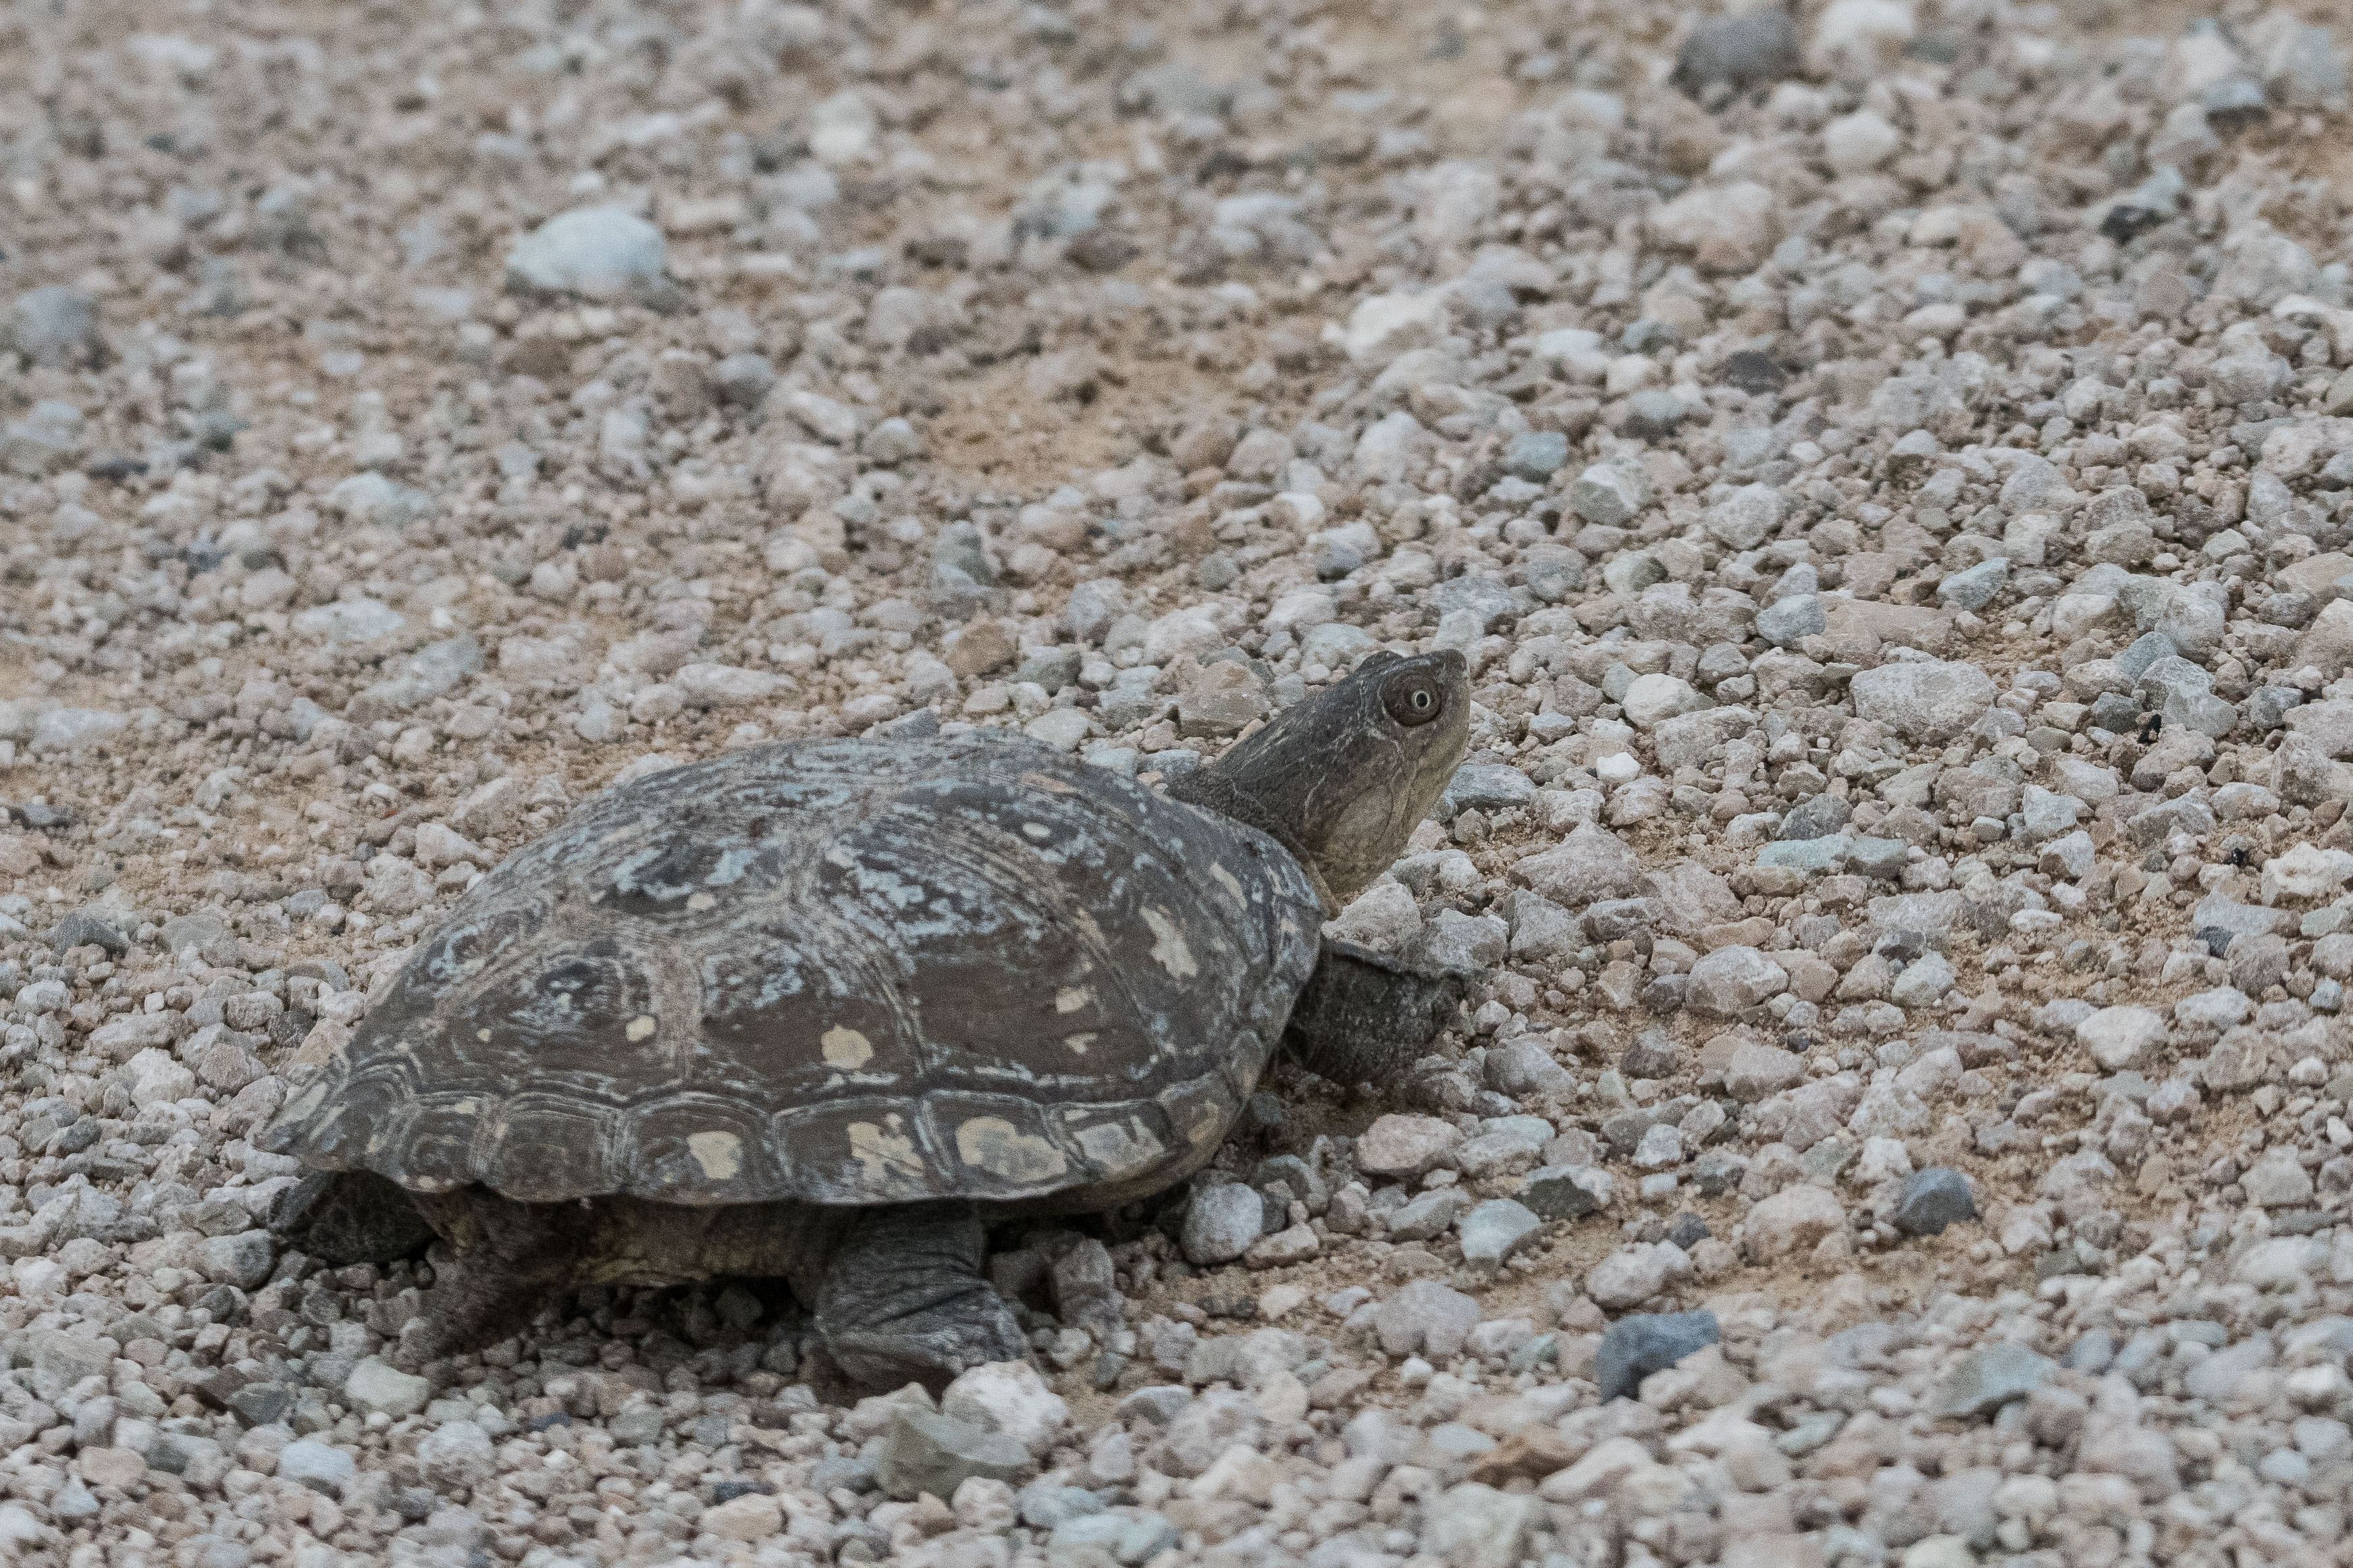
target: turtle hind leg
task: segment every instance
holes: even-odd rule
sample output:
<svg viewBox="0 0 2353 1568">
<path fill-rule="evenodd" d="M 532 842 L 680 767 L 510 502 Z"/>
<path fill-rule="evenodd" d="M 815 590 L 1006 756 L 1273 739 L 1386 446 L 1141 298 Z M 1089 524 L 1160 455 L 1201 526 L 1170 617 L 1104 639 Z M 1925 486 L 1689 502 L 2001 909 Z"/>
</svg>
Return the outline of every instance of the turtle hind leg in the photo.
<svg viewBox="0 0 2353 1568">
<path fill-rule="evenodd" d="M 830 1354 L 848 1378 L 869 1387 L 897 1387 L 913 1381 L 936 1387 L 973 1366 L 1025 1358 L 1029 1346 L 1012 1313 L 982 1274 L 987 1251 L 984 1228 L 967 1205 L 920 1205 L 879 1209 L 861 1215 L 833 1249 L 815 1305 L 815 1323 Z"/>
<path fill-rule="evenodd" d="M 267 1226 L 280 1242 L 327 1264 L 386 1263 L 420 1255 L 436 1235 L 406 1189 L 370 1171 L 313 1172 L 279 1194 L 271 1205 Z"/>
<path fill-rule="evenodd" d="M 402 1331 L 397 1359 L 408 1368 L 491 1346 L 522 1331 L 543 1308 L 567 1300 L 579 1283 L 581 1268 L 589 1257 L 591 1220 L 580 1204 L 521 1204 L 479 1187 L 417 1200 L 451 1248 L 446 1263 L 437 1254 L 434 1284 L 421 1300 L 422 1312 Z"/>
<path fill-rule="evenodd" d="M 1355 943 L 1325 939 L 1317 965 L 1294 1005 L 1283 1042 L 1306 1069 L 1345 1085 L 1379 1080 L 1408 1067 L 1453 1018 L 1468 992 L 1470 977 L 1458 972 L 1416 968 Z"/>
</svg>

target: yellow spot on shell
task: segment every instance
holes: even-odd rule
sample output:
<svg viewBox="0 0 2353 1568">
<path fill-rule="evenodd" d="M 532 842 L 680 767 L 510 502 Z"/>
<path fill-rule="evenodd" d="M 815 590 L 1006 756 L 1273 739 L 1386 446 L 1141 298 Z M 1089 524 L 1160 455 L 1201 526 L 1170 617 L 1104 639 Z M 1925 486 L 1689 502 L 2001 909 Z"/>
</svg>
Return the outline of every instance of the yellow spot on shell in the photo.
<svg viewBox="0 0 2353 1568">
<path fill-rule="evenodd" d="M 820 1039 L 822 1054 L 828 1064 L 842 1070 L 853 1070 L 863 1066 L 872 1058 L 873 1052 L 869 1039 L 858 1031 L 841 1026 L 837 1026 L 827 1031 Z"/>
<path fill-rule="evenodd" d="M 633 1043 L 645 1039 L 655 1032 L 658 1026 L 657 1020 L 651 1016 L 641 1015 L 632 1019 L 627 1026 L 625 1032 L 627 1038 Z"/>
<path fill-rule="evenodd" d="M 1099 1037 L 1098 1033 L 1089 1032 L 1071 1035 L 1065 1037 L 1064 1044 L 1077 1054 L 1083 1055 Z"/>
<path fill-rule="evenodd" d="M 1051 830 L 1044 825 L 1037 823 L 1024 823 L 1021 830 L 1024 835 L 1034 840 L 1043 840 L 1050 836 Z"/>
<path fill-rule="evenodd" d="M 488 1028 L 479 1028 L 477 1032 L 477 1039 L 486 1043 L 492 1039 L 492 1031 Z"/>
<path fill-rule="evenodd" d="M 1247 901 L 1247 896 L 1241 885 L 1224 866 L 1213 862 L 1209 867 L 1210 876 L 1238 901 Z"/>
<path fill-rule="evenodd" d="M 1061 1015 L 1082 1010 L 1094 1000 L 1090 988 L 1071 986 L 1058 990 L 1055 1000 L 1056 1011 Z"/>
<path fill-rule="evenodd" d="M 686 901 L 686 908 L 692 912 L 703 912 L 714 907 L 717 901 L 716 898 L 708 892 L 697 891 L 690 895 Z"/>
<path fill-rule="evenodd" d="M 1018 782 L 1026 786 L 1059 795 L 1075 793 L 1074 786 L 1062 781 L 1045 774 L 1032 772 L 1020 775 Z"/>
<path fill-rule="evenodd" d="M 955 1136 L 958 1156 L 967 1163 L 1008 1182 L 1030 1183 L 1063 1175 L 1068 1164 L 1062 1153 L 1048 1140 L 1025 1132 L 1003 1118 L 977 1117 L 960 1124 Z"/>
<path fill-rule="evenodd" d="M 1150 956 L 1176 979 L 1188 979 L 1198 975 L 1199 970 L 1176 923 L 1166 910 L 1147 907 L 1140 911 L 1141 917 L 1156 939 Z"/>
<path fill-rule="evenodd" d="M 889 1130 L 871 1122 L 853 1122 L 846 1129 L 851 1155 L 860 1164 L 863 1182 L 879 1194 L 889 1194 L 896 1189 L 892 1178 L 921 1177 L 921 1169 L 912 1141 L 897 1131 L 898 1119 L 894 1116 L 888 1119 Z"/>
<path fill-rule="evenodd" d="M 706 1179 L 725 1181 L 733 1178 L 741 1168 L 741 1141 L 734 1133 L 722 1131 L 712 1131 L 691 1134 L 687 1140 L 689 1154 Z"/>
<path fill-rule="evenodd" d="M 1103 1179 L 1116 1179 L 1139 1173 L 1159 1161 L 1167 1152 L 1159 1140 L 1134 1121 L 1108 1121 L 1076 1131 L 1075 1136 L 1084 1155 L 1096 1164 Z"/>
</svg>

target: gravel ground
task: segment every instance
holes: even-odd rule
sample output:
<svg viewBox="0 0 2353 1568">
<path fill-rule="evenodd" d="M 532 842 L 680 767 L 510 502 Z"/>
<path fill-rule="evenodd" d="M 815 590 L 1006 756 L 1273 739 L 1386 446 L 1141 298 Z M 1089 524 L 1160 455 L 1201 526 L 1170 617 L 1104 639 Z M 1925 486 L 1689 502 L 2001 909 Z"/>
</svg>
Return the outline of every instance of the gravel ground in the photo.
<svg viewBox="0 0 2353 1568">
<path fill-rule="evenodd" d="M 0 16 L 0 1554 L 48 1568 L 900 1562 L 932 1568 L 1437 1568 L 2345 1563 L 2353 1475 L 2353 1058 L 2341 1012 L 2353 952 L 2353 392 L 2345 37 L 2329 10 L 1852 0 L 1716 19 L 1662 4 L 970 3 L 131 6 L 97 0 Z M 1474 667 L 1473 754 L 1410 854 L 1340 919 L 1359 941 L 1478 966 L 1476 1011 L 1402 1082 L 1358 1091 L 1279 1070 L 1214 1170 L 1166 1204 L 1003 1240 L 993 1270 L 1034 1331 L 1036 1361 L 860 1402 L 829 1375 L 771 1283 L 592 1295 L 484 1354 L 407 1369 L 398 1342 L 432 1263 L 324 1269 L 264 1225 L 294 1167 L 247 1140 L 480 872 L 612 782 L 773 738 L 991 726 L 1165 780 L 1376 647 L 1460 647 Z"/>
</svg>

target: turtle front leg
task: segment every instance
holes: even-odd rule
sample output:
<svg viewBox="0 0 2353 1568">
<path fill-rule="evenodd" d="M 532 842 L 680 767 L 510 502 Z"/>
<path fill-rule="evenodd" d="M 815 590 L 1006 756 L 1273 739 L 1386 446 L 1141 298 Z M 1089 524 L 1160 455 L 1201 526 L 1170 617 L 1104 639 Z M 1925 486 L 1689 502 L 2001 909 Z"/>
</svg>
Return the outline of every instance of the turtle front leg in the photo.
<svg viewBox="0 0 2353 1568">
<path fill-rule="evenodd" d="M 439 1359 L 487 1347 L 521 1331 L 547 1305 L 564 1300 L 577 1286 L 583 1262 L 592 1256 L 588 1213 L 579 1204 L 521 1204 L 480 1187 L 443 1194 L 417 1196 L 416 1204 L 456 1254 L 446 1267 L 437 1267 L 435 1284 L 423 1299 L 422 1314 L 402 1331 L 396 1359 L 411 1370 Z"/>
<path fill-rule="evenodd" d="M 814 1321 L 833 1358 L 849 1379 L 871 1387 L 897 1387 L 913 1381 L 936 1386 L 976 1365 L 1023 1359 L 1029 1347 L 1012 1313 L 982 1274 L 987 1251 L 985 1231 L 970 1207 L 955 1203 L 884 1207 L 861 1214 L 833 1249 L 817 1296 Z"/>
<path fill-rule="evenodd" d="M 1471 977 L 1460 972 L 1415 968 L 1359 944 L 1325 938 L 1317 965 L 1294 1005 L 1283 1040 L 1306 1069 L 1345 1084 L 1378 1080 L 1406 1068 L 1454 1017 L 1468 991 Z"/>
</svg>

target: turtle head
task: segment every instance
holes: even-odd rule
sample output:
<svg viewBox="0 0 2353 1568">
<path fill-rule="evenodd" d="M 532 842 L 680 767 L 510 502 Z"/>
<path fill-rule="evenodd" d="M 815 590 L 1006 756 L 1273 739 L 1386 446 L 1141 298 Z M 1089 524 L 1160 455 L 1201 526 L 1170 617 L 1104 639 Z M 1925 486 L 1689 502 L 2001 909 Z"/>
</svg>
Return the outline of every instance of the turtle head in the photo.
<svg viewBox="0 0 2353 1568">
<path fill-rule="evenodd" d="M 1204 800 L 1271 832 L 1307 861 L 1335 901 L 1343 904 L 1392 864 L 1442 792 L 1465 752 L 1471 704 L 1466 662 L 1458 651 L 1409 656 L 1377 652 L 1320 694 L 1291 706 L 1208 768 L 1219 795 L 1242 797 L 1230 803 Z"/>
</svg>

